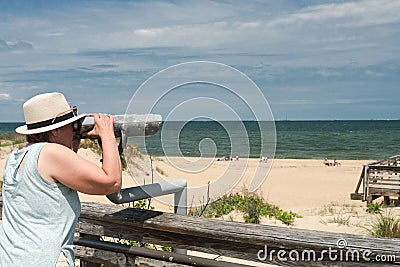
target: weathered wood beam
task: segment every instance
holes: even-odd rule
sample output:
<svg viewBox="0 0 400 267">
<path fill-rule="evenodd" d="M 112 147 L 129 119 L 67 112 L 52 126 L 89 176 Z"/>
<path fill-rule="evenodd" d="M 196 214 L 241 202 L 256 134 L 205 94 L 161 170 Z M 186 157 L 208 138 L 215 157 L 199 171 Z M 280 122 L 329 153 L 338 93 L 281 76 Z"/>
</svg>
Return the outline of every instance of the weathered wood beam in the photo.
<svg viewBox="0 0 400 267">
<path fill-rule="evenodd" d="M 383 170 L 396 172 L 400 172 L 400 166 L 389 166 L 373 165 L 369 165 L 369 172 L 372 172 L 376 170 Z"/>
<path fill-rule="evenodd" d="M 383 264 L 372 260 L 379 255 L 394 256 L 397 263 L 400 258 L 400 239 L 381 238 L 367 236 L 327 232 L 263 225 L 259 225 L 225 221 L 214 219 L 192 217 L 162 212 L 136 209 L 107 204 L 93 203 L 82 203 L 82 211 L 76 229 L 77 233 L 118 238 L 205 252 L 235 258 L 273 263 L 280 265 L 295 266 L 368 266 Z M 296 258 L 296 252 L 301 256 L 306 251 L 309 259 L 294 261 L 290 259 L 289 255 Z M 359 258 L 343 259 L 343 255 L 357 251 Z M 334 257 L 329 256 L 328 251 L 334 252 Z M 361 257 L 363 253 L 367 253 L 368 258 Z M 386 267 L 394 262 L 385 262 Z M 315 253 L 316 258 L 312 259 Z"/>
<path fill-rule="evenodd" d="M 324 251 L 338 249 L 337 244 L 339 240 L 346 242 L 345 252 L 349 250 L 363 252 L 372 252 L 369 256 L 373 257 L 377 255 L 395 255 L 399 260 L 400 254 L 400 240 L 384 238 L 306 230 L 264 225 L 257 225 L 223 221 L 215 219 L 192 217 L 154 211 L 141 210 L 96 203 L 83 203 L 82 212 L 77 231 L 88 232 L 99 235 L 112 236 L 163 245 L 200 251 L 248 260 L 257 261 L 257 253 L 267 246 L 270 252 L 273 250 L 277 251 L 281 250 L 287 253 L 291 251 L 304 251 L 311 250 L 320 255 Z M 311 262 L 290 262 L 280 261 L 275 253 L 272 258 L 267 260 L 284 265 L 307 266 Z M 322 255 L 322 259 L 316 265 L 322 266 L 330 262 L 329 257 Z M 359 262 L 340 262 L 344 266 L 356 266 L 363 262 L 362 258 Z"/>
</svg>

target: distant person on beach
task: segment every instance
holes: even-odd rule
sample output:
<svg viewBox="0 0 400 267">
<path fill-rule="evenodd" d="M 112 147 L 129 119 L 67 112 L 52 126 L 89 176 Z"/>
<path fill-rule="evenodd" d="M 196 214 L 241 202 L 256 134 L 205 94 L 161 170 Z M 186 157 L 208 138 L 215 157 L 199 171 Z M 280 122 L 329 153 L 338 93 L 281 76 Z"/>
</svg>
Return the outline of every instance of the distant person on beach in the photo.
<svg viewBox="0 0 400 267">
<path fill-rule="evenodd" d="M 341 166 L 341 163 L 339 162 L 335 159 L 334 158 L 332 165 L 335 166 Z"/>
<path fill-rule="evenodd" d="M 331 161 L 328 160 L 328 158 L 324 158 L 323 164 L 327 166 L 341 166 L 341 163 L 339 162 L 335 159 Z"/>
<path fill-rule="evenodd" d="M 47 93 L 35 96 L 24 103 L 23 109 L 26 125 L 17 128 L 15 132 L 26 135 L 28 144 L 11 152 L 7 159 L 4 170 L 2 195 L 3 199 L 2 222 L 0 226 L 0 266 L 64 266 L 75 267 L 73 241 L 76 222 L 80 214 L 80 201 L 77 191 L 95 195 L 105 195 L 119 191 L 121 187 L 121 165 L 113 127 L 113 117 L 104 114 L 78 115 L 76 107 L 71 108 L 62 93 Z M 80 138 L 75 138 L 85 116 L 94 116 L 95 126 L 87 135 L 101 138 L 103 154 L 103 160 L 101 168 L 77 155 L 75 150 L 79 147 Z"/>
</svg>

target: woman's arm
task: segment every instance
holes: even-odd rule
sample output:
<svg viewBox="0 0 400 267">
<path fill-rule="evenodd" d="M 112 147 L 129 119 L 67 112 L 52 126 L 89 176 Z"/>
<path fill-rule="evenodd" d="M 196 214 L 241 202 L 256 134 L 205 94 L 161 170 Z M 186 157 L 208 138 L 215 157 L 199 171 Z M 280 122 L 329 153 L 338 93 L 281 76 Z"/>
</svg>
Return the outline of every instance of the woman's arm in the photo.
<svg viewBox="0 0 400 267">
<path fill-rule="evenodd" d="M 122 177 L 121 165 L 118 150 L 117 143 L 114 136 L 113 122 L 113 118 L 102 114 L 95 114 L 95 128 L 87 135 L 100 137 L 102 141 L 103 159 L 102 167 L 99 167 L 76 154 L 74 151 L 62 145 L 51 143 L 44 146 L 40 154 L 38 162 L 38 169 L 42 176 L 47 179 L 57 181 L 73 189 L 84 193 L 96 195 L 104 195 L 119 191 L 121 187 Z"/>
</svg>

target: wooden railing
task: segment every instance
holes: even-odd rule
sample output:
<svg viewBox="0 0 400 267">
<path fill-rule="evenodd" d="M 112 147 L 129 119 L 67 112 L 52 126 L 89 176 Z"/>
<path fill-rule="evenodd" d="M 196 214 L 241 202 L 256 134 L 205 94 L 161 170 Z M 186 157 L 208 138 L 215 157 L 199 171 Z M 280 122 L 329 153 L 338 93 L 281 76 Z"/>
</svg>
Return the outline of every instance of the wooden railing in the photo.
<svg viewBox="0 0 400 267">
<path fill-rule="evenodd" d="M 133 266 L 145 257 L 164 261 L 175 266 L 189 265 L 202 266 L 243 266 L 243 265 L 160 251 L 128 246 L 109 242 L 112 238 L 120 240 L 132 240 L 165 246 L 203 252 L 228 257 L 256 262 L 273 263 L 278 265 L 295 266 L 368 266 L 382 265 L 383 259 L 385 266 L 393 265 L 400 260 L 400 239 L 394 239 L 308 230 L 274 226 L 250 224 L 187 216 L 148 210 L 142 210 L 107 204 L 93 203 L 82 203 L 82 211 L 76 229 L 77 236 L 75 240 L 77 258 L 84 260 L 81 266 L 100 266 L 99 262 L 115 266 Z M 160 266 L 160 264 L 148 262 L 139 266 Z"/>
<path fill-rule="evenodd" d="M 398 205 L 400 201 L 400 156 L 398 155 L 380 161 L 374 162 L 364 165 L 357 185 L 354 193 L 350 195 L 351 199 L 366 201 L 369 203 L 380 197 L 384 197 L 384 201 L 386 204 L 390 204 L 392 198 L 396 203 Z"/>
</svg>

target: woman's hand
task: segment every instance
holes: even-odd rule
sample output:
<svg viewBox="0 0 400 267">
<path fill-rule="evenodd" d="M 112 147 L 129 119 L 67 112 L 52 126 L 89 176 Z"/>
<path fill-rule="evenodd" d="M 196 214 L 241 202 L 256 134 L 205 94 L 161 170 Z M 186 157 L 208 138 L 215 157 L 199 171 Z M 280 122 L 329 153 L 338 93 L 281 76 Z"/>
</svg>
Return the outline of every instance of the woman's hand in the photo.
<svg viewBox="0 0 400 267">
<path fill-rule="evenodd" d="M 107 139 L 115 139 L 114 134 L 114 120 L 113 116 L 104 114 L 90 114 L 86 116 L 90 116 L 95 118 L 94 119 L 95 124 L 93 129 L 89 132 L 83 135 L 85 135 L 91 137 L 100 137 L 102 140 Z"/>
</svg>

